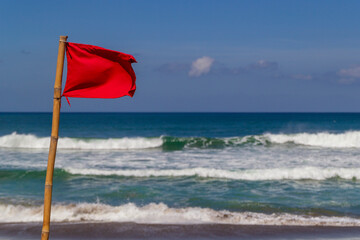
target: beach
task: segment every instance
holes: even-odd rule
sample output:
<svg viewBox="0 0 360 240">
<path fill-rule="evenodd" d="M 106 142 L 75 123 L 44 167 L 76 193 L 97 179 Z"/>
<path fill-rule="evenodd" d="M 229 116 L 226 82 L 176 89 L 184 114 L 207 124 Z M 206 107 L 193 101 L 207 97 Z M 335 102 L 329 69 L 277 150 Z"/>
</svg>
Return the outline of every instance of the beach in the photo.
<svg viewBox="0 0 360 240">
<path fill-rule="evenodd" d="M 50 238 L 62 240 L 71 239 L 195 239 L 255 239 L 337 239 L 359 239 L 360 232 L 360 228 L 356 227 L 316 227 L 312 226 L 308 227 L 300 226 L 273 226 L 251 225 L 220 225 L 208 224 L 186 225 L 167 225 L 163 224 L 159 225 L 128 223 L 57 223 L 52 225 Z M 39 239 L 39 228 L 41 228 L 41 224 L 0 224 L 0 239 Z"/>
<path fill-rule="evenodd" d="M 352 113 L 70 113 L 63 113 L 61 117 L 57 158 L 55 164 L 50 237 L 54 239 L 265 239 L 359 239 L 360 229 L 360 158 L 360 114 Z M 51 120 L 51 113 L 0 113 L 0 221 L 0 239 L 34 239 L 40 236 L 41 230 L 43 195 Z"/>
</svg>

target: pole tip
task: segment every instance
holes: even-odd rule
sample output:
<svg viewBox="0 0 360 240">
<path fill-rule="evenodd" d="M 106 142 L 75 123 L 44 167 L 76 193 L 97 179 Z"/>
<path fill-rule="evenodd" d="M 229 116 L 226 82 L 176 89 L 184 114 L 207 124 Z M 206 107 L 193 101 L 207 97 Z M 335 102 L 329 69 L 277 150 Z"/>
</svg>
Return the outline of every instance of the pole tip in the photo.
<svg viewBox="0 0 360 240">
<path fill-rule="evenodd" d="M 60 36 L 60 41 L 62 41 L 66 42 L 68 37 L 69 36 Z"/>
</svg>

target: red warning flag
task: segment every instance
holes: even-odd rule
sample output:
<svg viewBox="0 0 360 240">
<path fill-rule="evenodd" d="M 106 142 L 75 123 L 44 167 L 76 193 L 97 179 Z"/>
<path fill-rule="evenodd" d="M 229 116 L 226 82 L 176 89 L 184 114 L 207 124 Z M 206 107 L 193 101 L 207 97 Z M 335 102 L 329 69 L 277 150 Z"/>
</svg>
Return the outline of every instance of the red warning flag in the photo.
<svg viewBox="0 0 360 240">
<path fill-rule="evenodd" d="M 136 75 L 130 64 L 136 62 L 135 58 L 131 55 L 90 45 L 66 42 L 67 69 L 67 78 L 64 90 L 62 96 L 68 97 L 89 98 L 119 98 L 127 95 L 131 97 L 134 95 L 136 88 Z"/>
</svg>

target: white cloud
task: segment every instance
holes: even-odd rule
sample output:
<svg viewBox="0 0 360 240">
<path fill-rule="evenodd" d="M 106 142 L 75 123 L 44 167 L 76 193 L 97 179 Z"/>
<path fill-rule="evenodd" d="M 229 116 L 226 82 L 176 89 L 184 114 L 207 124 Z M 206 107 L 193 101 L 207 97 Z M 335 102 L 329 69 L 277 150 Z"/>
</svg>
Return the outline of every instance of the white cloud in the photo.
<svg viewBox="0 0 360 240">
<path fill-rule="evenodd" d="M 269 62 L 265 60 L 260 60 L 258 61 L 257 61 L 255 65 L 262 68 L 265 68 L 269 66 L 270 62 Z"/>
<path fill-rule="evenodd" d="M 346 77 L 353 78 L 360 78 L 360 66 L 356 66 L 346 69 L 342 69 L 337 73 L 342 77 L 348 78 Z"/>
<path fill-rule="evenodd" d="M 191 66 L 191 70 L 189 72 L 189 76 L 197 77 L 207 73 L 209 72 L 211 68 L 214 61 L 214 59 L 206 56 L 199 58 L 193 62 Z"/>
<path fill-rule="evenodd" d="M 270 69 L 274 70 L 278 68 L 278 64 L 277 62 L 273 62 L 265 60 L 260 60 L 255 63 L 251 64 L 248 67 L 247 65 L 247 69 L 252 70 L 266 69 Z"/>
<path fill-rule="evenodd" d="M 360 66 L 358 65 L 345 69 L 341 69 L 341 70 L 337 72 L 337 74 L 340 78 L 338 81 L 339 83 L 344 84 L 350 84 L 354 82 L 359 79 L 360 79 Z"/>
</svg>

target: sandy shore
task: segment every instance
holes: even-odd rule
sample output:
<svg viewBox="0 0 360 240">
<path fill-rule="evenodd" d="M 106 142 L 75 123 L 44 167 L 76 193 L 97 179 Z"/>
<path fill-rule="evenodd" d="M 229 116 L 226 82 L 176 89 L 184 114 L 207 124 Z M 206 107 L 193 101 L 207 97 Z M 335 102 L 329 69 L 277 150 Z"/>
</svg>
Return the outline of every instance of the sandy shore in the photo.
<svg viewBox="0 0 360 240">
<path fill-rule="evenodd" d="M 339 227 L 297 226 L 272 226 L 250 225 L 227 225 L 211 224 L 189 225 L 159 225 L 147 224 L 125 223 L 53 223 L 51 226 L 51 239 L 148 239 L 360 239 L 360 228 L 356 227 Z M 0 224 L 0 239 L 39 239 L 41 230 L 41 223 L 14 224 L 8 223 L 6 224 Z"/>
</svg>

